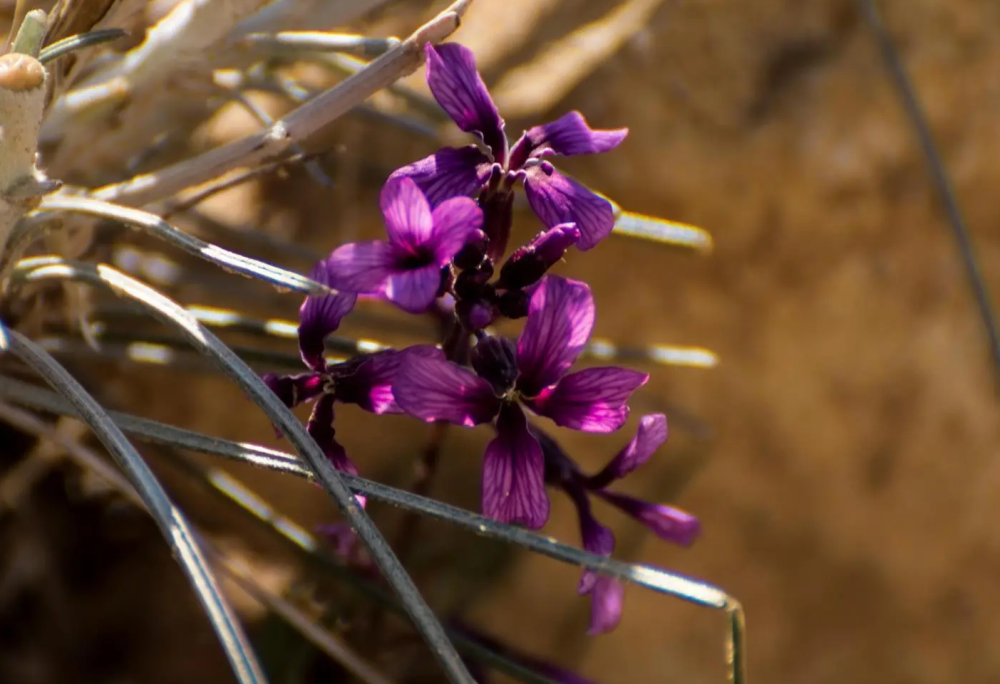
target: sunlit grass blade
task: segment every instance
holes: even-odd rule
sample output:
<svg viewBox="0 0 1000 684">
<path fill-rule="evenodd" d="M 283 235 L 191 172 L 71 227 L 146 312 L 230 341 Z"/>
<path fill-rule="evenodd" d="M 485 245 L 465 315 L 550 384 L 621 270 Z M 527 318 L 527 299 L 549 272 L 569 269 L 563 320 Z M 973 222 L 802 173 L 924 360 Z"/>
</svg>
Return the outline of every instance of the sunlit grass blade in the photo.
<svg viewBox="0 0 1000 684">
<path fill-rule="evenodd" d="M 173 504 L 154 475 L 107 413 L 79 383 L 47 353 L 18 332 L 7 330 L 5 351 L 18 357 L 64 397 L 72 412 L 86 423 L 111 454 L 136 489 L 144 504 L 148 508 L 187 576 L 219 639 L 237 679 L 243 684 L 263 684 L 266 679 L 233 612 L 220 593 L 217 583 L 195 540 L 194 533 L 183 514 Z"/>
<path fill-rule="evenodd" d="M 108 287 L 118 295 L 130 298 L 148 309 L 158 319 L 183 333 L 198 350 L 213 359 L 267 415 L 271 422 L 279 428 L 305 460 L 318 482 L 331 497 L 366 546 L 384 578 L 400 597 L 405 609 L 452 682 L 471 683 L 472 679 L 439 622 L 384 539 L 346 485 L 343 474 L 333 467 L 296 417 L 240 358 L 178 304 L 145 285 L 105 265 L 91 266 L 87 264 L 71 263 L 53 256 L 22 261 L 14 270 L 14 277 L 29 282 L 49 280 L 75 280 Z"/>
</svg>

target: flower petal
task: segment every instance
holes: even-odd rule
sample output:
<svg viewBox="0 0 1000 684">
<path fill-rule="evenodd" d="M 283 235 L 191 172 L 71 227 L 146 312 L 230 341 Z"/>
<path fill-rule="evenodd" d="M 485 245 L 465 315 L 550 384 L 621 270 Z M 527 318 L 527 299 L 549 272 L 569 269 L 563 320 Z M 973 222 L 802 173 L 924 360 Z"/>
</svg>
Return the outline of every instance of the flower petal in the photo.
<svg viewBox="0 0 1000 684">
<path fill-rule="evenodd" d="M 356 357 L 330 367 L 329 372 L 334 381 L 334 391 L 337 401 L 355 404 L 368 411 L 379 415 L 389 413 L 403 413 L 396 403 L 392 394 L 392 383 L 399 365 L 401 353 L 395 350 L 390 349 Z"/>
<path fill-rule="evenodd" d="M 529 204 L 536 215 L 550 228 L 563 223 L 575 223 L 581 234 L 577 246 L 582 252 L 591 249 L 612 232 L 615 220 L 611 204 L 574 180 L 561 174 L 547 162 L 543 163 L 525 170 L 524 185 Z"/>
<path fill-rule="evenodd" d="M 441 286 L 441 267 L 435 264 L 415 269 L 398 271 L 389 276 L 384 287 L 384 294 L 386 298 L 408 313 L 422 313 L 428 310 L 435 299 Z"/>
<path fill-rule="evenodd" d="M 557 425 L 587 432 L 612 433 L 624 424 L 629 414 L 629 409 L 626 403 L 631 394 L 648 381 L 649 375 L 640 372 L 614 367 L 603 367 L 587 369 L 564 376 L 556 386 L 545 391 L 530 403 L 532 410 L 553 420 Z"/>
<path fill-rule="evenodd" d="M 619 452 L 600 472 L 587 480 L 587 488 L 596 489 L 606 487 L 614 480 L 622 478 L 646 462 L 651 456 L 666 440 L 668 432 L 666 417 L 664 414 L 650 414 L 642 417 L 635 435 L 626 447 Z"/>
<path fill-rule="evenodd" d="M 307 432 L 312 436 L 327 458 L 335 468 L 356 475 L 358 470 L 348 457 L 343 447 L 335 440 L 334 417 L 334 395 L 326 394 L 321 397 L 314 407 L 307 425 Z"/>
<path fill-rule="evenodd" d="M 572 365 L 583 349 L 592 331 L 595 315 L 594 301 L 589 288 L 585 283 L 554 276 L 549 276 L 540 282 L 532 294 L 526 324 L 518 341 L 517 362 L 521 375 L 518 388 L 528 396 L 533 396 L 557 381 Z"/>
<path fill-rule="evenodd" d="M 433 230 L 431 244 L 438 265 L 443 266 L 452 260 L 471 238 L 479 233 L 483 223 L 483 213 L 475 200 L 467 197 L 454 197 L 436 206 L 432 213 Z"/>
<path fill-rule="evenodd" d="M 300 354 L 305 364 L 314 371 L 320 371 L 325 368 L 324 353 L 324 341 L 326 336 L 337 330 L 341 321 L 354 307 L 357 299 L 356 294 L 349 292 L 340 292 L 322 296 L 308 296 L 300 307 L 298 334 Z M 319 282 L 334 287 L 329 265 L 325 260 L 313 267 L 310 277 Z"/>
<path fill-rule="evenodd" d="M 432 155 L 413 163 L 398 169 L 390 175 L 389 181 L 405 177 L 412 179 L 424 193 L 432 207 L 452 197 L 476 195 L 491 177 L 493 163 L 475 145 L 460 148 L 442 148 Z"/>
<path fill-rule="evenodd" d="M 572 111 L 552 122 L 531 128 L 523 135 L 531 148 L 530 156 L 536 158 L 549 155 L 571 156 L 606 152 L 618 146 L 628 134 L 628 128 L 605 130 L 590 128 L 582 114 L 577 111 Z"/>
<path fill-rule="evenodd" d="M 408 253 L 415 252 L 431 240 L 433 225 L 430 207 L 424 194 L 413 179 L 407 177 L 389 178 L 380 193 L 380 207 L 385 218 L 387 234 L 391 243 Z"/>
<path fill-rule="evenodd" d="M 650 503 L 627 495 L 605 490 L 598 490 L 593 493 L 640 522 L 661 538 L 685 546 L 691 545 L 700 534 L 700 523 L 696 517 L 680 509 L 671 506 Z"/>
<path fill-rule="evenodd" d="M 391 244 L 385 241 L 368 241 L 344 244 L 333 251 L 327 261 L 332 286 L 342 291 L 358 293 L 373 294 L 381 292 L 388 277 L 396 271 L 397 255 Z"/>
<path fill-rule="evenodd" d="M 482 489 L 484 514 L 501 522 L 522 524 L 532 529 L 542 528 L 549 517 L 550 505 L 543 479 L 544 464 L 542 450 L 537 440 L 530 432 L 523 411 L 515 404 L 506 404 L 501 410 L 497 423 L 497 437 L 488 444 L 484 455 Z"/>
<path fill-rule="evenodd" d="M 491 421 L 499 410 L 499 402 L 488 383 L 470 371 L 444 359 L 440 351 L 435 355 L 425 352 L 421 347 L 421 351 L 403 350 L 404 357 L 400 361 L 393 386 L 393 394 L 399 406 L 408 413 L 427 422 L 441 420 L 469 427 Z"/>
<path fill-rule="evenodd" d="M 617 627 L 622 617 L 624 597 L 624 584 L 612 578 L 604 576 L 597 576 L 590 591 L 591 597 L 591 616 L 588 634 L 594 636 L 611 631 Z"/>
<path fill-rule="evenodd" d="M 287 407 L 292 408 L 315 398 L 323 392 L 323 376 L 317 372 L 296 375 L 280 375 L 273 373 L 263 374 L 262 379 L 269 389 L 277 395 Z"/>
<path fill-rule="evenodd" d="M 426 79 L 434 98 L 462 131 L 479 134 L 498 162 L 503 164 L 506 158 L 506 138 L 504 132 L 504 123 L 476 67 L 475 58 L 471 50 L 457 43 L 448 43 L 435 46 L 428 42 L 425 48 L 427 63 Z"/>
</svg>

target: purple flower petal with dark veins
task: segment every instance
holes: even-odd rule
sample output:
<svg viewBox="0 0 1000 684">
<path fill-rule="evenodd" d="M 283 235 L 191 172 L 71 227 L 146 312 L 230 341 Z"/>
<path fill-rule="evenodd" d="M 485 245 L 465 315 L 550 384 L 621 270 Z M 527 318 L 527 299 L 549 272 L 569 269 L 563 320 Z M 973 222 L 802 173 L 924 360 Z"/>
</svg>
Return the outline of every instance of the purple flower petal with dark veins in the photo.
<svg viewBox="0 0 1000 684">
<path fill-rule="evenodd" d="M 497 421 L 497 437 L 488 444 L 484 455 L 482 488 L 484 514 L 501 522 L 522 524 L 532 529 L 542 528 L 549 517 L 550 505 L 543 480 L 544 466 L 542 450 L 537 440 L 530 432 L 523 412 L 517 404 L 504 404 Z"/>
<path fill-rule="evenodd" d="M 648 381 L 649 376 L 640 372 L 614 367 L 585 369 L 565 376 L 552 388 L 547 389 L 529 404 L 533 411 L 549 418 L 558 425 L 586 432 L 608 433 L 619 429 L 627 420 L 629 409 L 626 403 L 631 394 Z"/>
<path fill-rule="evenodd" d="M 392 244 L 409 252 L 415 252 L 430 241 L 434 227 L 430 207 L 426 198 L 414 181 L 408 178 L 400 178 L 386 182 L 380 194 L 380 207 L 385 219 L 387 235 Z"/>
<path fill-rule="evenodd" d="M 608 491 L 603 489 L 592 492 L 640 522 L 662 539 L 686 546 L 691 545 L 700 534 L 700 524 L 696 517 L 680 509 L 670 506 L 650 503 L 627 495 Z"/>
<path fill-rule="evenodd" d="M 433 236 L 431 244 L 437 264 L 443 266 L 450 262 L 466 244 L 478 234 L 482 236 L 483 213 L 476 201 L 467 197 L 455 197 L 439 204 L 432 212 Z"/>
<path fill-rule="evenodd" d="M 336 468 L 354 475 L 358 473 L 356 466 L 350 461 L 343 447 L 335 440 L 334 417 L 334 396 L 330 394 L 325 394 L 317 402 L 310 416 L 307 426 L 307 431 L 313 438 L 331 464 Z"/>
<path fill-rule="evenodd" d="M 563 223 L 575 223 L 581 234 L 577 247 L 582 251 L 591 249 L 612 232 L 615 221 L 611 204 L 582 185 L 555 170 L 549 162 L 543 162 L 524 171 L 524 187 L 530 205 L 535 214 L 550 228 Z"/>
<path fill-rule="evenodd" d="M 356 302 L 356 294 L 339 291 L 338 293 L 321 296 L 307 296 L 300 308 L 298 335 L 300 353 L 304 363 L 315 372 L 325 369 L 324 350 L 324 341 L 326 336 L 337 330 L 341 321 L 353 308 Z M 321 261 L 310 271 L 310 278 L 328 286 L 336 287 L 333 283 L 334 278 L 326 261 Z"/>
<path fill-rule="evenodd" d="M 442 148 L 432 155 L 396 170 L 389 176 L 389 182 L 404 177 L 412 179 L 425 194 L 432 207 L 450 198 L 460 196 L 471 196 L 478 193 L 491 176 L 493 163 L 475 145 L 459 148 Z"/>
<path fill-rule="evenodd" d="M 435 99 L 463 132 L 478 133 L 491 150 L 496 161 L 503 164 L 506 158 L 506 138 L 504 132 L 504 123 L 477 70 L 474 54 L 467 48 L 454 42 L 435 46 L 429 42 L 425 48 L 427 63 L 426 80 Z"/>
<path fill-rule="evenodd" d="M 571 111 L 553 122 L 531 128 L 523 134 L 531 148 L 529 156 L 535 158 L 550 155 L 572 156 L 607 152 L 618 146 L 628 134 L 628 128 L 607 130 L 591 129 L 582 114 L 577 111 Z"/>
<path fill-rule="evenodd" d="M 595 308 L 590 289 L 585 283 L 562 278 L 549 276 L 539 283 L 532 294 L 526 324 L 518 341 L 517 362 L 521 375 L 517 386 L 527 397 L 535 396 L 546 387 L 556 382 L 570 368 L 585 346 L 593 327 L 595 315 Z"/>
<path fill-rule="evenodd" d="M 642 417 L 636 433 L 628 445 L 617 454 L 602 470 L 587 480 L 587 488 L 592 489 L 598 489 L 606 487 L 613 481 L 624 477 L 645 463 L 660 446 L 666 441 L 668 432 L 666 416 L 662 414 L 650 414 Z"/>
<path fill-rule="evenodd" d="M 383 241 L 370 241 L 344 244 L 333 251 L 327 261 L 334 287 L 342 290 L 367 294 L 381 294 L 386 280 L 395 270 L 397 259 L 396 251 L 390 243 Z"/>
<path fill-rule="evenodd" d="M 584 490 L 570 483 L 565 483 L 564 488 L 573 501 L 577 509 L 580 524 L 583 549 L 591 553 L 606 557 L 610 556 L 615 546 L 615 537 L 611 530 L 598 522 L 593 516 L 588 496 Z M 589 570 L 584 570 L 578 588 L 578 593 L 585 594 L 590 592 L 598 578 L 597 574 Z"/>
<path fill-rule="evenodd" d="M 500 400 L 495 396 L 489 383 L 468 370 L 444 359 L 443 354 L 431 355 L 423 351 L 415 353 L 404 349 L 393 385 L 393 394 L 399 406 L 409 414 L 428 422 L 441 420 L 469 427 L 491 421 L 500 409 Z"/>
<path fill-rule="evenodd" d="M 426 311 L 435 299 L 441 283 L 441 267 L 433 264 L 414 270 L 403 270 L 392 273 L 386 281 L 384 289 L 384 296 L 406 312 L 417 314 Z"/>
<path fill-rule="evenodd" d="M 590 592 L 591 596 L 591 616 L 588 634 L 594 636 L 611 631 L 616 628 L 622 618 L 624 597 L 624 587 L 622 583 L 612 578 L 598 575 Z"/>
</svg>

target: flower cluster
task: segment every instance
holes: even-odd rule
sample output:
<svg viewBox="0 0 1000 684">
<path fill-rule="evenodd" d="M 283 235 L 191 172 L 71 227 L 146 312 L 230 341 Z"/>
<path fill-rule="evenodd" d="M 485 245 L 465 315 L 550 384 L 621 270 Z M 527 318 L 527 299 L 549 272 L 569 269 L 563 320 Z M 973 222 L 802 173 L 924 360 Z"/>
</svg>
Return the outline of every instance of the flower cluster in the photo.
<svg viewBox="0 0 1000 684">
<path fill-rule="evenodd" d="M 596 497 L 636 519 L 662 538 L 687 546 L 698 536 L 698 521 L 687 513 L 608 490 L 609 485 L 644 464 L 667 438 L 666 418 L 661 414 L 643 416 L 634 439 L 600 472 L 589 477 L 529 415 L 581 432 L 610 433 L 623 427 L 629 415 L 628 399 L 649 380 L 646 374 L 616 366 L 571 370 L 587 344 L 595 322 L 595 301 L 587 284 L 547 273 L 571 247 L 589 251 L 613 231 L 612 204 L 556 170 L 547 157 L 607 152 L 622 142 L 628 130 L 593 130 L 577 111 L 527 131 L 511 146 L 502 120 L 476 69 L 473 53 L 458 44 L 426 46 L 427 82 L 436 100 L 460 129 L 476 137 L 476 145 L 444 149 L 392 173 L 379 196 L 388 239 L 340 245 L 311 275 L 338 292 L 306 300 L 300 309 L 299 346 L 308 373 L 289 376 L 266 375 L 266 382 L 288 407 L 315 401 L 307 429 L 336 467 L 355 474 L 356 468 L 336 439 L 333 423 L 335 403 L 352 403 L 376 414 L 405 413 L 422 420 L 469 427 L 491 424 L 496 434 L 484 451 L 482 477 L 482 510 L 493 519 L 536 529 L 546 524 L 550 509 L 547 486 L 563 490 L 577 508 L 584 548 L 605 557 L 613 551 L 614 535 L 593 516 L 590 499 Z M 443 343 L 366 354 L 331 365 L 324 358 L 324 340 L 353 308 L 358 295 L 380 296 L 410 314 L 434 313 L 446 324 Z M 578 590 L 592 600 L 591 634 L 611 630 L 620 619 L 623 589 L 619 583 L 585 571 Z M 522 184 L 530 207 L 547 228 L 504 259 L 511 230 L 514 189 Z M 500 318 L 526 320 L 516 341 L 492 333 L 491 325 Z"/>
</svg>

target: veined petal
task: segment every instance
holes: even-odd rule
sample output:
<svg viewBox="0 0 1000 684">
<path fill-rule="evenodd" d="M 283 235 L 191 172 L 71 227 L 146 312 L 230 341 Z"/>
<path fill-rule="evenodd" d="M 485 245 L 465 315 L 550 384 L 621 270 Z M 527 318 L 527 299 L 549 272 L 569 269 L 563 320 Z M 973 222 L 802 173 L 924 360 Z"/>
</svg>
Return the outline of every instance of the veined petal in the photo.
<svg viewBox="0 0 1000 684">
<path fill-rule="evenodd" d="M 587 493 L 577 480 L 567 479 L 561 485 L 573 501 L 576 507 L 581 531 L 582 547 L 588 552 L 607 557 L 613 552 L 615 545 L 615 539 L 612 531 L 600 523 L 594 518 Z M 590 592 L 598 578 L 597 574 L 589 570 L 584 570 L 578 589 L 578 593 L 585 594 Z"/>
<path fill-rule="evenodd" d="M 393 394 L 399 406 L 409 414 L 428 422 L 441 420 L 469 427 L 491 421 L 499 411 L 500 403 L 488 383 L 470 371 L 444 359 L 441 353 L 434 354 L 404 350 L 393 384 Z"/>
<path fill-rule="evenodd" d="M 524 171 L 524 186 L 529 203 L 536 215 L 550 228 L 563 223 L 575 223 L 581 234 L 577 247 L 582 251 L 589 250 L 610 234 L 614 226 L 614 217 L 611 204 L 574 180 L 561 174 L 546 161 Z"/>
<path fill-rule="evenodd" d="M 619 429 L 627 420 L 629 409 L 626 403 L 631 394 L 648 381 L 648 375 L 631 370 L 613 367 L 587 369 L 567 375 L 561 379 L 555 387 L 546 390 L 530 403 L 532 410 L 553 420 L 557 425 L 587 432 L 607 433 Z"/>
<path fill-rule="evenodd" d="M 373 294 L 381 292 L 388 277 L 396 270 L 397 256 L 396 251 L 387 241 L 370 241 L 344 244 L 333 251 L 327 261 L 332 286 L 342 291 L 358 293 Z"/>
<path fill-rule="evenodd" d="M 537 440 L 530 432 L 523 411 L 515 404 L 504 404 L 497 421 L 497 437 L 488 444 L 484 456 L 482 489 L 484 514 L 502 522 L 522 524 L 532 529 L 542 528 L 549 517 L 550 505 L 543 479 L 544 466 L 542 450 Z"/>
<path fill-rule="evenodd" d="M 321 397 L 314 407 L 307 425 L 307 432 L 311 435 L 332 465 L 338 469 L 356 475 L 358 471 L 355 465 L 349 459 L 343 447 L 335 440 L 334 417 L 334 395 L 326 394 Z"/>
<path fill-rule="evenodd" d="M 668 432 L 666 416 L 662 414 L 650 414 L 642 417 L 635 435 L 626 447 L 619 452 L 600 472 L 587 480 L 587 488 L 596 489 L 605 487 L 614 480 L 622 478 L 646 462 L 651 456 L 666 440 Z"/>
<path fill-rule="evenodd" d="M 670 506 L 650 503 L 627 495 L 603 490 L 597 490 L 593 493 L 640 522 L 662 539 L 686 546 L 691 545 L 700 534 L 700 524 L 696 517 L 680 509 Z"/>
<path fill-rule="evenodd" d="M 425 48 L 427 63 L 426 79 L 434 98 L 462 131 L 472 133 L 478 133 L 493 153 L 497 162 L 503 164 L 506 158 L 506 138 L 504 132 L 504 123 L 476 67 L 475 58 L 471 50 L 457 43 L 448 43 L 435 46 L 429 42 Z"/>
<path fill-rule="evenodd" d="M 628 134 L 628 128 L 605 130 L 590 128 L 582 114 L 577 111 L 572 111 L 552 122 L 531 128 L 523 135 L 531 147 L 530 156 L 536 158 L 548 155 L 571 156 L 606 152 L 618 146 Z"/>
<path fill-rule="evenodd" d="M 594 323 L 595 313 L 594 300 L 586 283 L 549 275 L 537 285 L 531 297 L 527 321 L 518 342 L 517 351 L 517 364 L 520 371 L 519 389 L 528 396 L 534 396 L 557 381 L 570 368 L 581 352 L 590 336 Z"/>
<path fill-rule="evenodd" d="M 450 262 L 474 235 L 481 232 L 483 221 L 483 213 L 476 201 L 468 197 L 453 197 L 436 206 L 432 213 L 433 230 L 430 247 L 434 250 L 435 261 L 440 267 Z"/>
<path fill-rule="evenodd" d="M 324 352 L 324 341 L 326 336 L 337 330 L 341 321 L 353 308 L 358 297 L 353 292 L 339 292 L 322 296 L 307 296 L 299 311 L 298 337 L 300 353 L 304 363 L 315 372 L 325 369 Z M 327 261 L 322 261 L 313 268 L 310 277 L 318 282 L 331 286 L 333 280 Z"/>
<path fill-rule="evenodd" d="M 407 177 L 389 178 L 383 187 L 380 196 L 380 207 L 385 218 L 387 234 L 391 243 L 407 253 L 414 253 L 431 241 L 433 226 L 430 206 L 424 194 L 413 179 Z"/>
<path fill-rule="evenodd" d="M 493 163 L 475 145 L 459 148 L 442 148 L 430 156 L 398 169 L 390 175 L 389 181 L 405 177 L 412 179 L 424 193 L 432 207 L 450 198 L 458 196 L 472 196 L 478 194 L 491 176 Z"/>
<path fill-rule="evenodd" d="M 400 270 L 390 275 L 386 281 L 384 292 L 385 297 L 405 311 L 416 314 L 426 312 L 436 297 L 441 285 L 441 266 L 432 264 L 411 270 Z"/>
</svg>

